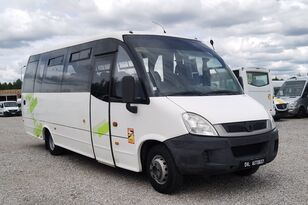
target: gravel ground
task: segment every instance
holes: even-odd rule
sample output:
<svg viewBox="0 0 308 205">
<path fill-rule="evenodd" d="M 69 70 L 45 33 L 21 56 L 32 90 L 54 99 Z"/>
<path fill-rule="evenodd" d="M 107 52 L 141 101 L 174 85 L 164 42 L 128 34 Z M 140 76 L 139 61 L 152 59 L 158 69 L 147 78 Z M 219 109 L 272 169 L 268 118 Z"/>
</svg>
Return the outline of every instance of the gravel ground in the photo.
<svg viewBox="0 0 308 205">
<path fill-rule="evenodd" d="M 120 169 L 116 169 L 100 164 L 94 160 L 69 152 L 61 156 L 52 156 L 45 150 L 43 142 L 26 135 L 23 130 L 21 117 L 12 117 L 8 118 L 0 118 L 0 204 L 133 204 L 191 204 L 307 204 L 308 198 L 308 179 L 307 172 L 308 154 L 307 150 L 308 136 L 308 119 L 287 119 L 280 121 L 278 125 L 280 132 L 280 144 L 278 156 L 273 162 L 264 166 L 253 176 L 242 178 L 232 174 L 207 178 L 203 177 L 187 177 L 181 190 L 173 195 L 163 195 L 153 190 L 144 175 Z"/>
</svg>

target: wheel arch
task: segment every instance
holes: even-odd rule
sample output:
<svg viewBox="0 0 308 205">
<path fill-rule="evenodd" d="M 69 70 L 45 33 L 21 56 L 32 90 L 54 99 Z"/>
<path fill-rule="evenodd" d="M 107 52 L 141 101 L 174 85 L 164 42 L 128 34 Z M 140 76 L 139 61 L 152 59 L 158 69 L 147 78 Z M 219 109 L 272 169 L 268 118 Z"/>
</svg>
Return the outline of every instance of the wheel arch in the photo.
<svg viewBox="0 0 308 205">
<path fill-rule="evenodd" d="M 42 136 L 43 140 L 47 141 L 46 140 L 46 136 L 51 135 L 51 132 L 49 127 L 45 125 L 46 126 L 43 126 L 42 132 Z"/>
</svg>

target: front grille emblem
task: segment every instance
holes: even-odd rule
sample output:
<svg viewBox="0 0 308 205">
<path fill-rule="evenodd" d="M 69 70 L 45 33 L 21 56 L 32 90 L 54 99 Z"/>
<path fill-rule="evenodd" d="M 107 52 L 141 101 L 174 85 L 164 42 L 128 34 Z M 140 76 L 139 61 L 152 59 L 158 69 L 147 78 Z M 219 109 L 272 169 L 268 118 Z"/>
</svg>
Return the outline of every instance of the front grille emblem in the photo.
<svg viewBox="0 0 308 205">
<path fill-rule="evenodd" d="M 247 132 L 250 132 L 254 130 L 254 127 L 252 123 L 250 122 L 246 122 L 246 127 L 245 125 Z"/>
</svg>

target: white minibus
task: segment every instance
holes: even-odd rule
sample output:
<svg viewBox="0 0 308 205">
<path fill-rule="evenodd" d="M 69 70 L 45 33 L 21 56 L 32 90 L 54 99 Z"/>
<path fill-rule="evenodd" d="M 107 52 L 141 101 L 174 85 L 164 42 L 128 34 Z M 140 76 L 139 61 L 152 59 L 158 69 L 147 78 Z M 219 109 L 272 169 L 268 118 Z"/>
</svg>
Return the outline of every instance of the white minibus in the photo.
<svg viewBox="0 0 308 205">
<path fill-rule="evenodd" d="M 244 67 L 240 68 L 232 69 L 234 74 L 235 74 L 242 86 L 245 93 L 263 105 L 267 111 L 271 113 L 272 116 L 275 116 L 275 110 L 273 100 L 273 89 L 272 82 L 269 70 L 265 68 L 251 67 Z"/>
<path fill-rule="evenodd" d="M 127 34 L 117 38 L 113 37 L 96 40 L 30 56 L 25 74 L 22 92 L 22 103 L 24 124 L 27 133 L 45 141 L 46 148 L 54 155 L 61 154 L 66 149 L 85 155 L 107 165 L 126 169 L 136 172 L 145 172 L 155 190 L 162 193 L 171 193 L 180 187 L 184 174 L 220 174 L 234 172 L 242 176 L 254 174 L 261 165 L 271 162 L 276 156 L 278 149 L 278 131 L 271 115 L 263 106 L 244 93 L 235 76 L 222 59 L 211 49 L 198 40 L 168 36 Z"/>
</svg>

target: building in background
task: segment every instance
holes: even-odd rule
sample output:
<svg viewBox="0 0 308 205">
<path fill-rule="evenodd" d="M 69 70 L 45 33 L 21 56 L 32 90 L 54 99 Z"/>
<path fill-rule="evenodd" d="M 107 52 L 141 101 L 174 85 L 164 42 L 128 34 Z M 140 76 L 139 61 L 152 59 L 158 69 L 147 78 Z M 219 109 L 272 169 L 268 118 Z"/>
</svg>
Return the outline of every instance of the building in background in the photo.
<svg viewBox="0 0 308 205">
<path fill-rule="evenodd" d="M 0 90 L 0 101 L 17 101 L 18 97 L 19 99 L 21 95 L 21 90 L 19 89 L 10 89 L 8 90 Z"/>
</svg>

